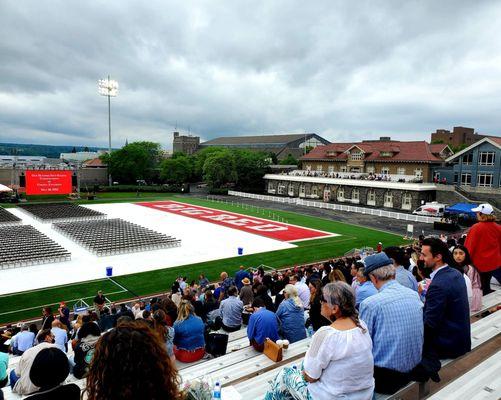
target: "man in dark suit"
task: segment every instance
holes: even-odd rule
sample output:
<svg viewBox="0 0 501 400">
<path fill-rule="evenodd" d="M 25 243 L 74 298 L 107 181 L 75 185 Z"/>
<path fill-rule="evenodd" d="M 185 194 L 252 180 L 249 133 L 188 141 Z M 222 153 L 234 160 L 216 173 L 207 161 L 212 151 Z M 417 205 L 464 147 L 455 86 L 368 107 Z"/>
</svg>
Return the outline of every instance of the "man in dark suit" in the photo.
<svg viewBox="0 0 501 400">
<path fill-rule="evenodd" d="M 463 275 L 457 270 L 448 265 L 452 258 L 446 244 L 438 238 L 426 238 L 422 244 L 420 259 L 424 261 L 425 266 L 433 270 L 430 276 L 432 280 L 428 288 L 424 310 L 424 333 L 423 356 L 422 364 L 432 378 L 438 378 L 437 372 L 440 368 L 439 359 L 456 358 L 471 350 L 471 341 L 469 307 L 465 281 Z"/>
</svg>

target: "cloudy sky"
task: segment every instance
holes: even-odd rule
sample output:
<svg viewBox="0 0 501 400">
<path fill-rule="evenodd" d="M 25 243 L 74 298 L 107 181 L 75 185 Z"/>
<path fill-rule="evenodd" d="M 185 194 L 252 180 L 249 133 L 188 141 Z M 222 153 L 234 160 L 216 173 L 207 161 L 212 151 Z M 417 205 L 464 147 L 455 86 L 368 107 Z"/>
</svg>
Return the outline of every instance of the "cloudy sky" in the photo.
<svg viewBox="0 0 501 400">
<path fill-rule="evenodd" d="M 480 133 L 501 135 L 501 44 L 498 31 L 501 18 L 500 1 L 302 1 L 286 0 L 112 1 L 0 0 L 0 142 L 107 146 L 107 100 L 97 94 L 97 80 L 110 74 L 120 85 L 119 97 L 112 99 L 113 147 L 120 146 L 126 140 L 153 140 L 170 149 L 173 128 L 199 135 L 205 140 L 219 136 L 299 132 L 315 132 L 332 141 L 345 141 L 389 135 L 397 139 L 429 139 L 430 131 L 459 125 L 473 127 Z"/>
</svg>

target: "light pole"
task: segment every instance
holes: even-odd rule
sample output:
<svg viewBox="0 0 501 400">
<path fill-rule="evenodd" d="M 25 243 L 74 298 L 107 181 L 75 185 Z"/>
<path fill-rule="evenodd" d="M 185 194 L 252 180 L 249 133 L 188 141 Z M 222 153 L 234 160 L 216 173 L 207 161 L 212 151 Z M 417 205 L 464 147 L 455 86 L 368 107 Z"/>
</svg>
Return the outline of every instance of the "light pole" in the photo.
<svg viewBox="0 0 501 400">
<path fill-rule="evenodd" d="M 109 138 L 108 149 L 109 157 L 111 157 L 111 104 L 110 97 L 116 97 L 118 93 L 118 82 L 114 80 L 110 80 L 109 74 L 107 79 L 102 79 L 98 81 L 98 88 L 99 94 L 108 98 L 108 112 L 109 134 Z M 108 165 L 108 170 L 109 186 L 112 186 L 112 179 L 110 169 L 110 165 Z"/>
</svg>

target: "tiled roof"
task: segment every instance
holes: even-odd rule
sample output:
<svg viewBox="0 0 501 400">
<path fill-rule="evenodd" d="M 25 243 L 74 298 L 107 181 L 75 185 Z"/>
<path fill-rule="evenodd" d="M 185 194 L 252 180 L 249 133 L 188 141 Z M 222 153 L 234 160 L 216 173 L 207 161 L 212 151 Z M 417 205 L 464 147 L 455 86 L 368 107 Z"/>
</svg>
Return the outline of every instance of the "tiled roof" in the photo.
<svg viewBox="0 0 501 400">
<path fill-rule="evenodd" d="M 501 146 L 501 137 L 497 136 L 487 136 L 488 138 L 496 143 Z"/>
<path fill-rule="evenodd" d="M 448 145 L 446 144 L 440 143 L 442 144 L 430 144 L 429 147 L 432 153 L 434 154 L 438 154 L 444 150 Z"/>
<path fill-rule="evenodd" d="M 83 167 L 105 167 L 106 165 L 105 163 L 104 165 L 100 158 L 95 158 L 84 162 L 83 165 Z"/>
<path fill-rule="evenodd" d="M 415 162 L 439 162 L 443 160 L 432 153 L 437 149 L 425 141 L 412 141 L 408 142 L 396 141 L 365 141 L 367 142 L 347 143 L 336 143 L 317 147 L 301 158 L 303 160 L 346 160 L 348 157 L 347 150 L 354 146 L 359 147 L 365 154 L 363 161 L 380 161 L 385 162 L 390 161 L 395 162 L 399 161 L 406 162 L 414 161 Z M 381 153 L 391 153 L 391 156 L 382 156 Z"/>
<path fill-rule="evenodd" d="M 296 140 L 305 138 L 305 136 L 308 138 L 315 134 L 309 133 L 307 134 L 295 134 L 273 135 L 240 136 L 230 137 L 221 137 L 217 138 L 201 143 L 201 145 L 209 145 L 213 146 L 218 145 L 224 146 L 225 145 L 240 145 L 263 144 L 276 144 L 285 145 Z"/>
</svg>

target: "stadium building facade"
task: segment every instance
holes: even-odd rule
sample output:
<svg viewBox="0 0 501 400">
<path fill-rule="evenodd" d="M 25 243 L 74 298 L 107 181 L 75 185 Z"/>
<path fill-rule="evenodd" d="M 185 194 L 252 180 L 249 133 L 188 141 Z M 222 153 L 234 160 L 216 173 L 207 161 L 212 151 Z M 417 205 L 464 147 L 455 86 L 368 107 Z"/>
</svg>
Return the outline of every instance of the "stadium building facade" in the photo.
<svg viewBox="0 0 501 400">
<path fill-rule="evenodd" d="M 430 144 L 424 141 L 413 141 L 409 142 L 395 141 L 387 137 L 379 140 L 350 143 L 335 143 L 317 147 L 306 155 L 300 158 L 302 169 L 280 174 L 269 174 L 265 176 L 267 193 L 282 196 L 316 199 L 321 199 L 326 202 L 333 202 L 410 211 L 418 207 L 424 202 L 434 201 L 436 197 L 436 186 L 432 182 L 432 168 L 443 164 L 445 159 L 453 153 L 447 144 Z"/>
</svg>

